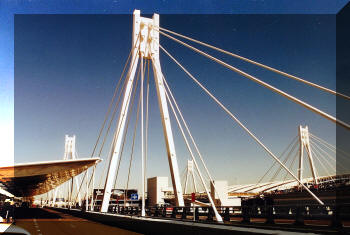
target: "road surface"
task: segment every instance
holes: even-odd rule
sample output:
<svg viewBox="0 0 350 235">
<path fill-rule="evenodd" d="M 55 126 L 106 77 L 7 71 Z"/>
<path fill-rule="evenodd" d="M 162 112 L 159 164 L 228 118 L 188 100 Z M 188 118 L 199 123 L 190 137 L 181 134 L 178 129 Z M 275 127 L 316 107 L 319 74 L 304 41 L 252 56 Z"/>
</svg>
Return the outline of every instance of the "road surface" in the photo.
<svg viewBox="0 0 350 235">
<path fill-rule="evenodd" d="M 48 209 L 40 208 L 19 208 L 15 211 L 16 221 L 16 226 L 23 228 L 29 232 L 33 235 L 61 235 L 66 234 L 77 235 L 75 234 L 84 235 L 89 235 L 100 234 L 107 235 L 111 234 L 126 235 L 137 235 L 138 233 L 133 232 L 102 224 L 80 218 L 74 217 L 73 216 Z"/>
</svg>

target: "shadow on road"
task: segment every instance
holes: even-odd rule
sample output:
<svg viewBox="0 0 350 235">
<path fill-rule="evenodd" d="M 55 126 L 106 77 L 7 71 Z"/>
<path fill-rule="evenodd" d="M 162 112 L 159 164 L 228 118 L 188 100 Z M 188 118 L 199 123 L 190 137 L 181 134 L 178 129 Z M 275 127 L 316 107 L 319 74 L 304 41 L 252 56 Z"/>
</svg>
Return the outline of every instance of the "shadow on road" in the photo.
<svg viewBox="0 0 350 235">
<path fill-rule="evenodd" d="M 63 218 L 58 214 L 54 213 L 50 213 L 40 208 L 22 208 L 18 207 L 20 208 L 15 208 L 14 214 L 16 219 L 56 219 Z"/>
</svg>

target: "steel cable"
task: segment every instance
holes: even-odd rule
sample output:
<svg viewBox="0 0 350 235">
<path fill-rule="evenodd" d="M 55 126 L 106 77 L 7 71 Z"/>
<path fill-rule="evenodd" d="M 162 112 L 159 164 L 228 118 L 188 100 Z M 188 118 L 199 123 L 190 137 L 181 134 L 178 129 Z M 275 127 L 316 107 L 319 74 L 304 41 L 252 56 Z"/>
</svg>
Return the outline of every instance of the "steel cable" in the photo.
<svg viewBox="0 0 350 235">
<path fill-rule="evenodd" d="M 350 130 L 350 125 L 341 120 L 337 119 L 331 115 L 328 114 L 299 99 L 263 81 L 245 72 L 214 57 L 204 52 L 169 35 L 163 32 L 159 31 L 159 33 L 177 42 L 210 59 L 237 73 L 273 91 L 278 94 L 279 94 L 296 103 L 310 110 L 335 123 L 340 125 L 349 130 Z"/>
<path fill-rule="evenodd" d="M 273 158 L 287 171 L 288 171 L 290 175 L 300 183 L 301 183 L 297 177 L 273 154 L 249 129 L 234 116 L 221 102 L 204 87 L 192 74 L 188 72 L 188 70 L 184 68 L 181 64 L 160 45 L 158 46 L 178 65 L 195 83 L 199 86 L 226 112 L 232 119 L 236 121 L 238 125 L 242 127 L 262 148 Z M 322 205 L 324 204 L 311 190 L 304 185 L 303 186 L 308 193 L 317 201 Z"/>
<path fill-rule="evenodd" d="M 160 27 L 158 27 L 159 29 L 172 34 L 199 44 L 210 48 L 223 53 L 234 57 L 247 62 L 263 68 L 271 71 L 281 75 L 295 80 L 319 89 L 329 93 L 335 95 L 339 96 L 348 100 L 350 100 L 350 96 L 334 91 L 330 89 L 311 82 L 301 78 L 276 69 L 271 67 L 252 60 L 234 53 L 230 52 L 200 41 L 183 35 L 167 29 Z"/>
</svg>

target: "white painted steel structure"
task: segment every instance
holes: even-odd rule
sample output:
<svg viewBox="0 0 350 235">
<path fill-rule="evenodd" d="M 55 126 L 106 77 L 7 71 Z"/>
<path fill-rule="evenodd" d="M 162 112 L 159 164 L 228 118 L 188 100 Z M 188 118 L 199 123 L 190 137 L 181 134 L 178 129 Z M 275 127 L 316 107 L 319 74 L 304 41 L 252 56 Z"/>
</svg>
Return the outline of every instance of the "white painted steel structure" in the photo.
<svg viewBox="0 0 350 235">
<path fill-rule="evenodd" d="M 260 194 L 274 191 L 278 191 L 291 189 L 299 186 L 298 182 L 294 180 L 287 180 L 285 181 L 281 181 L 267 182 L 256 184 L 248 184 L 236 185 L 232 185 L 228 187 L 228 193 L 234 194 L 235 193 L 249 193 Z M 319 176 L 318 179 L 319 184 L 321 184 L 321 181 L 328 182 L 333 182 L 334 180 L 343 179 L 349 179 L 350 175 L 329 175 L 325 176 Z M 314 181 L 313 177 L 310 177 L 302 179 L 303 184 L 308 184 L 313 185 Z"/>
<path fill-rule="evenodd" d="M 141 193 L 142 202 L 141 215 L 145 217 L 145 161 L 146 157 L 145 148 L 146 150 L 144 135 L 143 99 L 144 69 L 144 60 L 152 61 L 152 65 L 160 113 L 165 141 L 173 189 L 175 197 L 175 202 L 177 206 L 184 206 L 184 202 L 177 160 L 175 147 L 168 107 L 168 101 L 173 111 L 180 129 L 185 139 L 188 148 L 190 152 L 195 166 L 213 208 L 217 221 L 221 222 L 222 218 L 217 211 L 211 198 L 210 194 L 191 151 L 183 130 L 174 108 L 170 100 L 168 92 L 166 89 L 166 82 L 161 68 L 161 64 L 159 58 L 159 31 L 154 29 L 159 29 L 159 14 L 154 14 L 152 18 L 140 17 L 140 10 L 135 10 L 133 14 L 133 23 L 132 58 L 128 73 L 126 77 L 126 84 L 121 108 L 116 130 L 115 132 L 110 155 L 110 160 L 104 190 L 104 194 L 100 212 L 107 212 L 110 200 L 111 192 L 116 175 L 121 153 L 123 148 L 122 144 L 125 131 L 126 123 L 130 101 L 132 95 L 136 70 L 137 70 L 138 60 L 140 60 L 141 86 L 140 96 L 141 110 L 141 154 L 142 188 Z M 148 95 L 148 86 L 147 88 L 147 97 Z"/>
<path fill-rule="evenodd" d="M 188 181 L 190 177 L 192 177 L 192 181 L 194 190 L 194 192 L 198 192 L 197 187 L 197 185 L 194 172 L 193 164 L 193 160 L 188 160 L 187 163 L 186 174 L 184 190 L 185 195 L 187 193 Z"/>
<path fill-rule="evenodd" d="M 124 131 L 127 113 L 134 79 L 139 58 L 138 48 L 139 44 L 140 34 L 140 25 L 139 12 L 134 12 L 133 24 L 132 51 L 132 55 L 131 59 L 132 63 L 127 75 L 127 82 L 125 90 L 124 97 L 122 103 L 121 111 L 118 122 L 117 127 L 112 144 L 112 151 L 110 154 L 111 156 L 106 180 L 104 188 L 104 194 L 101 208 L 101 212 L 107 212 L 114 180 L 116 173 L 121 147 L 122 142 L 122 138 Z"/>
<path fill-rule="evenodd" d="M 251 184 L 235 185 L 230 186 L 228 191 L 231 193 L 258 193 L 256 194 L 278 190 L 284 190 L 293 188 L 297 186 L 301 187 L 300 183 L 310 185 L 316 185 L 321 184 L 325 182 L 335 182 L 335 180 L 341 179 L 345 177 L 349 179 L 349 175 L 344 174 L 342 175 L 336 175 L 336 162 L 335 157 L 336 156 L 332 156 L 323 149 L 332 146 L 333 148 L 333 154 L 335 155 L 335 147 L 315 136 L 309 132 L 308 126 L 302 127 L 301 124 L 298 128 L 298 140 L 296 144 L 299 143 L 298 149 L 298 153 L 296 157 L 298 156 L 298 164 L 297 171 L 299 182 L 292 179 L 279 181 L 278 180 L 265 182 L 259 182 L 255 184 Z M 303 153 L 304 149 L 306 149 L 311 175 L 311 177 L 305 178 L 303 173 L 305 172 Z M 328 175 L 319 176 L 316 169 L 315 160 L 318 160 L 323 167 L 327 174 Z M 321 157 L 327 165 L 328 171 L 324 164 L 316 157 Z M 322 143 L 324 148 L 320 148 L 320 146 L 311 140 L 318 140 L 321 146 Z M 318 156 L 312 153 L 318 153 Z M 286 149 L 287 151 L 291 145 Z M 271 167 L 268 171 L 269 171 L 273 168 Z M 292 151 L 293 147 L 289 150 Z M 269 172 L 266 172 L 265 176 Z M 327 157 L 321 156 L 323 155 Z"/>
<path fill-rule="evenodd" d="M 293 178 L 285 183 L 296 183 L 302 187 L 316 200 L 321 204 L 323 203 L 309 188 L 304 185 L 303 173 L 304 169 L 303 162 L 304 148 L 306 150 L 314 183 L 318 184 L 318 178 L 314 160 L 314 155 L 310 145 L 308 128 L 299 127 L 299 139 L 300 143 L 299 156 L 299 167 L 296 175 L 268 147 L 219 100 L 203 85 L 159 43 L 159 36 L 162 35 L 233 71 L 286 98 L 345 128 L 350 129 L 350 125 L 283 91 L 223 61 L 180 40 L 174 36 L 180 37 L 261 67 L 283 76 L 311 86 L 346 99 L 350 99 L 350 97 L 284 72 L 205 43 L 163 28 L 159 26 L 159 14 L 154 14 L 152 18 L 140 17 L 140 10 L 134 10 L 133 18 L 132 48 L 122 74 L 121 80 L 130 57 L 129 69 L 125 79 L 123 87 L 120 91 L 122 98 L 120 112 L 109 155 L 108 167 L 104 190 L 101 212 L 107 212 L 114 181 L 118 174 L 125 138 L 128 128 L 129 121 L 128 117 L 130 102 L 132 105 L 137 86 L 138 77 L 141 73 L 140 98 L 141 110 L 140 114 L 141 128 L 141 167 L 142 183 L 141 190 L 142 206 L 141 215 L 145 216 L 145 198 L 146 176 L 148 109 L 149 84 L 147 79 L 146 118 L 146 126 L 144 126 L 144 73 L 146 66 L 145 61 L 152 64 L 157 95 L 170 170 L 176 205 L 184 206 L 183 194 L 180 179 L 174 142 L 168 107 L 169 104 L 185 142 L 192 159 L 191 171 L 188 170 L 184 190 L 186 192 L 189 174 L 194 178 L 194 167 L 198 175 L 215 213 L 217 221 L 223 221 L 215 207 L 206 184 L 200 170 L 186 135 L 190 138 L 211 182 L 214 182 L 206 166 L 202 157 L 163 74 L 159 56 L 159 49 L 163 50 L 198 86 L 254 140 L 283 169 Z M 278 186 L 281 182 L 260 184 L 260 182 L 254 186 L 244 186 L 252 189 L 262 187 L 268 188 Z M 140 59 L 140 66 L 136 80 L 135 76 Z M 129 170 L 129 175 L 132 157 L 131 155 Z M 116 108 L 119 101 L 118 97 Z M 112 103 L 116 93 L 112 99 Z"/>
<path fill-rule="evenodd" d="M 298 179 L 301 180 L 303 179 L 303 152 L 304 148 L 306 149 L 310 166 L 310 167 L 314 182 L 317 184 L 318 183 L 317 174 L 316 168 L 314 162 L 311 149 L 309 138 L 309 133 L 308 128 L 307 126 L 303 128 L 302 126 L 299 126 L 299 138 L 300 142 L 299 159 Z"/>
<path fill-rule="evenodd" d="M 65 150 L 63 158 L 63 160 L 73 160 L 77 159 L 76 148 L 76 137 L 74 134 L 73 136 L 65 135 Z M 75 180 L 75 184 L 78 195 L 78 203 L 80 207 L 81 205 L 81 196 L 79 190 L 79 181 L 77 177 L 73 177 L 67 184 L 56 188 L 54 191 L 54 195 L 53 197 L 52 204 L 55 204 L 58 192 L 63 190 L 64 192 L 64 187 L 68 193 L 71 189 L 70 195 L 69 202 L 72 202 L 72 190 L 74 182 L 74 178 Z"/>
<path fill-rule="evenodd" d="M 179 206 L 184 206 L 182 191 L 178 168 L 175 149 L 168 110 L 165 94 L 159 57 L 159 33 L 153 29 L 154 26 L 159 27 L 159 14 L 154 14 L 152 19 L 143 17 L 140 16 L 140 11 L 135 9 L 133 20 L 133 36 L 132 61 L 135 62 L 131 64 L 127 78 L 127 85 L 125 91 L 119 119 L 113 143 L 113 150 L 106 180 L 105 187 L 105 191 L 101 208 L 101 212 L 107 212 L 109 204 L 112 186 L 115 176 L 125 125 L 126 117 L 129 105 L 132 88 L 138 61 L 141 57 L 141 70 L 143 70 L 143 59 L 151 59 L 155 76 L 155 82 L 157 90 L 158 99 L 161 116 L 167 151 L 173 186 L 176 199 L 176 204 Z M 143 130 L 142 133 L 142 186 L 142 215 L 145 215 L 144 202 L 145 195 L 144 174 L 144 147 Z M 143 109 L 142 107 L 141 115 L 143 116 Z M 143 84 L 143 74 L 142 79 L 141 84 Z M 143 123 L 143 118 L 141 118 L 141 123 Z"/>
</svg>

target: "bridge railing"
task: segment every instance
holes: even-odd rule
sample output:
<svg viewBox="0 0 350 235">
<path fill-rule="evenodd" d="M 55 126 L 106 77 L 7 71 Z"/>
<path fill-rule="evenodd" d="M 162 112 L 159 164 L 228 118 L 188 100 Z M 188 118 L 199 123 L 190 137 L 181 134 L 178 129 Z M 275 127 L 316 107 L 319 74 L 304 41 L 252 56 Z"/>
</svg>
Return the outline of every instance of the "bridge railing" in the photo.
<svg viewBox="0 0 350 235">
<path fill-rule="evenodd" d="M 225 222 L 244 223 L 255 223 L 255 222 L 268 224 L 283 223 L 287 223 L 297 225 L 308 225 L 312 224 L 312 221 L 327 221 L 328 225 L 334 227 L 342 227 L 342 221 L 350 221 L 350 203 L 346 203 L 344 204 L 312 205 L 255 205 L 233 206 L 227 206 L 217 207 L 218 213 L 221 215 Z M 154 206 L 152 207 L 146 207 L 146 216 L 149 217 L 194 221 L 198 221 L 215 222 L 215 217 L 213 209 L 210 207 L 205 206 L 187 207 L 159 206 Z M 141 208 L 136 205 L 129 206 L 117 205 L 111 205 L 108 210 L 108 213 L 135 216 L 141 216 Z M 98 205 L 94 207 L 94 211 L 100 211 L 100 206 Z"/>
</svg>

